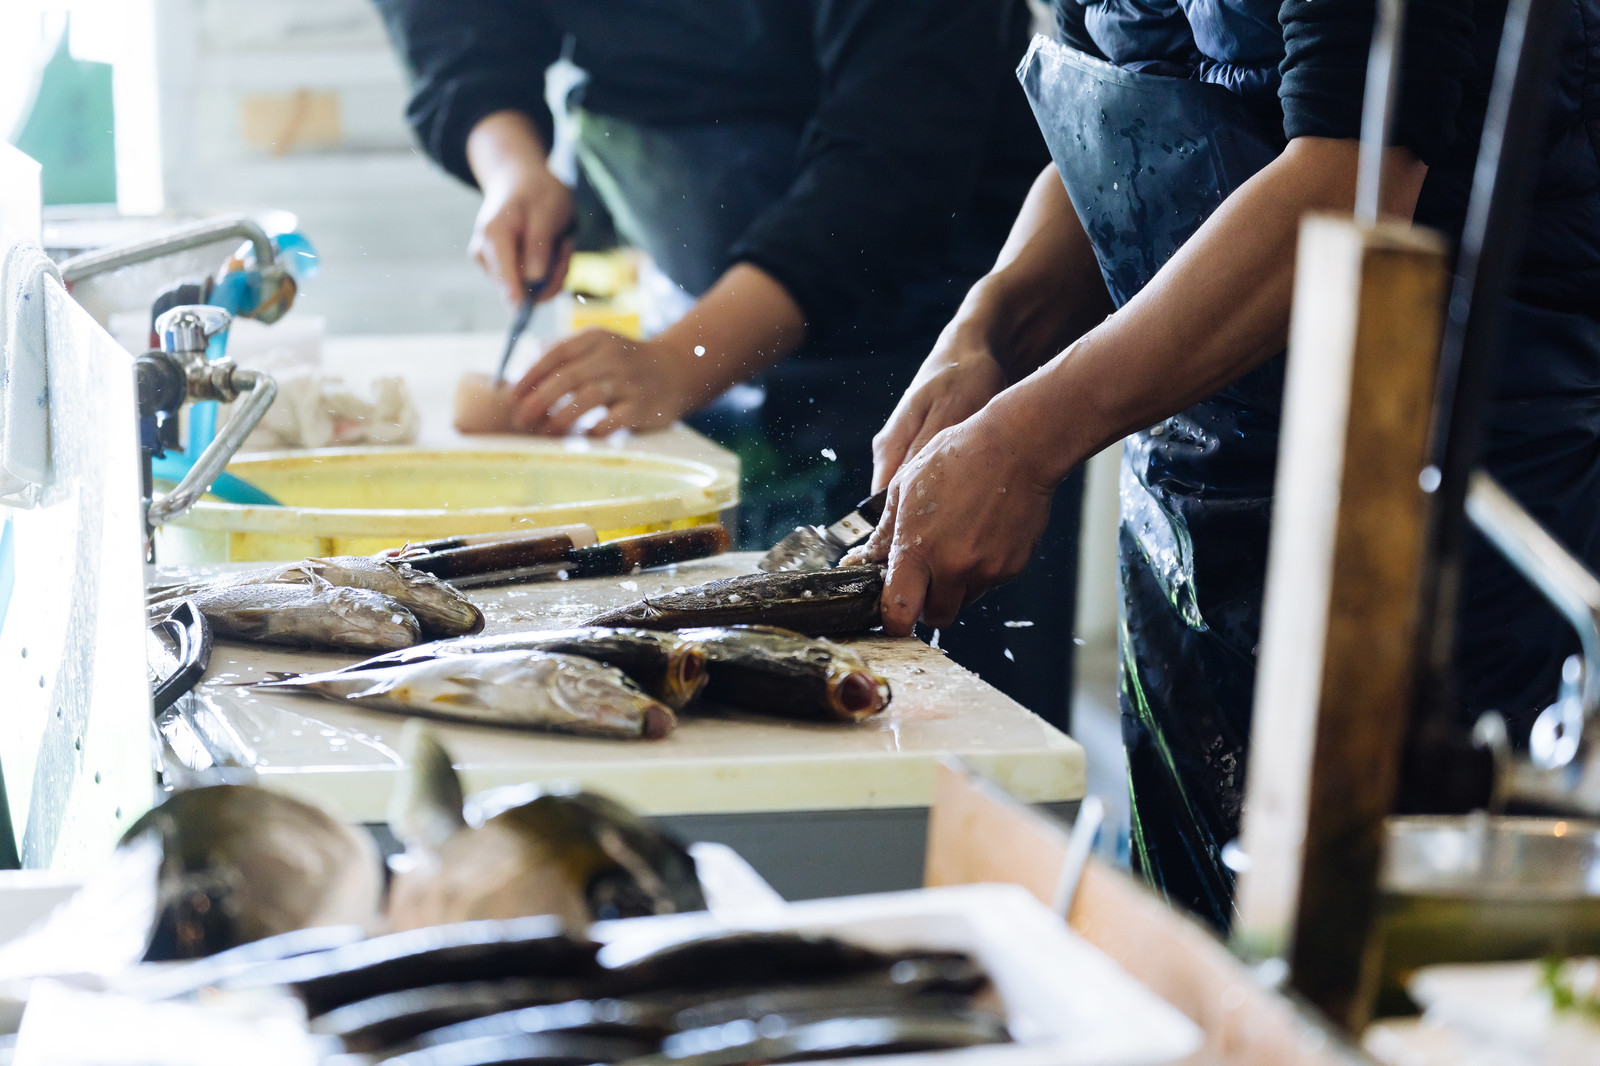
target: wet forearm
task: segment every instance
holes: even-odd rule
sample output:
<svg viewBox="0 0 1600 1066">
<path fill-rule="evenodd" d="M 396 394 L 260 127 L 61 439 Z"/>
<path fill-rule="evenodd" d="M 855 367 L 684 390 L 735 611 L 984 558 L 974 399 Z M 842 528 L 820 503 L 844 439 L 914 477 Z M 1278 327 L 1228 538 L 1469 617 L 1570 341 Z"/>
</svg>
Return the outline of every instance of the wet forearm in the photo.
<svg viewBox="0 0 1600 1066">
<path fill-rule="evenodd" d="M 1026 428 L 1020 446 L 1034 450 L 1058 480 L 1088 456 L 1129 433 L 1154 424 L 1216 392 L 1282 350 L 1287 338 L 1295 247 L 1301 218 L 1309 211 L 1349 211 L 1353 205 L 1357 154 L 1354 142 L 1306 139 L 1295 141 L 1285 153 L 1231 196 L 1137 297 L 1029 377 L 990 403 L 1003 418 Z M 1389 152 L 1384 206 L 1386 215 L 1410 218 L 1426 169 L 1401 148 Z"/>
</svg>

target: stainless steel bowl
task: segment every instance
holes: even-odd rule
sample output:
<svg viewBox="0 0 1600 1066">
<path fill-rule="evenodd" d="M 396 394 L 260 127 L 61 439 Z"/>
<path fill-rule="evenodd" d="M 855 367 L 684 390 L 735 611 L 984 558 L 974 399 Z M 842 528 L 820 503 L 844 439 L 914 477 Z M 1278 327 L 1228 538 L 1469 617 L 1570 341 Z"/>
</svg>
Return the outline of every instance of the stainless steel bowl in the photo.
<svg viewBox="0 0 1600 1066">
<path fill-rule="evenodd" d="M 1520 900 L 1600 897 L 1600 822 L 1549 818 L 1497 817 L 1483 815 L 1392 817 L 1387 825 L 1387 848 L 1380 886 L 1386 893 Z"/>
<path fill-rule="evenodd" d="M 1386 859 L 1380 876 L 1378 1002 L 1379 1014 L 1403 1013 L 1411 1008 L 1403 990 L 1412 971 L 1432 964 L 1518 960 L 1600 953 L 1600 822 L 1549 818 L 1513 818 L 1476 815 L 1449 817 L 1397 817 L 1388 821 Z"/>
</svg>

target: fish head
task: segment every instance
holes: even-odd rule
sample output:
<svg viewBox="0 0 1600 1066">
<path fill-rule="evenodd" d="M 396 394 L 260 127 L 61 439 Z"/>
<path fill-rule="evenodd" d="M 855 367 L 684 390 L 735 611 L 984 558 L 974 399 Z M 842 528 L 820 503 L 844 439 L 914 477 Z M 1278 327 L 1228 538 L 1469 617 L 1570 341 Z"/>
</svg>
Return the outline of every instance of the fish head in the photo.
<svg viewBox="0 0 1600 1066">
<path fill-rule="evenodd" d="M 388 597 L 366 589 L 332 586 L 322 582 L 319 591 L 331 613 L 336 618 L 342 646 L 351 647 L 363 646 L 378 650 L 390 650 L 419 643 L 422 636 L 420 624 L 409 609 Z"/>
<path fill-rule="evenodd" d="M 666 702 L 675 707 L 684 707 L 700 693 L 708 682 L 705 650 L 699 643 L 672 635 L 668 656 L 664 692 Z"/>
<path fill-rule="evenodd" d="M 475 604 L 452 586 L 433 575 L 417 569 L 404 561 L 383 560 L 376 563 L 391 570 L 404 589 L 406 598 L 426 621 L 430 628 L 451 636 L 471 635 L 480 632 L 485 624 L 485 616 Z"/>
<path fill-rule="evenodd" d="M 647 739 L 659 739 L 669 734 L 676 726 L 676 717 L 668 706 L 650 696 L 619 671 L 590 661 L 568 656 L 551 656 L 560 661 L 552 667 L 546 667 L 551 697 L 576 718 L 602 722 L 638 723 L 639 734 Z"/>
</svg>

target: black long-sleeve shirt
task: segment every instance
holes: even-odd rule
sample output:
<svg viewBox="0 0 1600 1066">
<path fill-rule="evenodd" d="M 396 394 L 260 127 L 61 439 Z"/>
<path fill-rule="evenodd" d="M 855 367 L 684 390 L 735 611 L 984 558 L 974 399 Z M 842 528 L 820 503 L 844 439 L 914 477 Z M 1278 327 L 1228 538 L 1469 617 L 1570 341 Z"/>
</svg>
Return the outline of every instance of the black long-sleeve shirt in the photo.
<svg viewBox="0 0 1600 1066">
<path fill-rule="evenodd" d="M 984 234 L 990 255 L 999 248 L 1030 180 L 1048 158 L 1013 71 L 1029 40 L 1029 13 L 1018 0 L 377 0 L 414 82 L 408 117 L 425 150 L 450 172 L 470 183 L 464 144 L 475 123 L 496 110 L 514 109 L 530 116 L 549 142 L 553 122 L 543 99 L 543 72 L 571 39 L 573 61 L 589 74 L 581 105 L 595 112 L 653 124 L 706 123 L 752 118 L 788 122 L 800 135 L 798 174 L 786 195 L 759 214 L 729 252 L 730 259 L 751 262 L 775 276 L 803 308 L 814 336 L 842 326 L 861 310 L 864 295 L 891 292 L 896 279 L 941 258 L 959 223 Z"/>
</svg>

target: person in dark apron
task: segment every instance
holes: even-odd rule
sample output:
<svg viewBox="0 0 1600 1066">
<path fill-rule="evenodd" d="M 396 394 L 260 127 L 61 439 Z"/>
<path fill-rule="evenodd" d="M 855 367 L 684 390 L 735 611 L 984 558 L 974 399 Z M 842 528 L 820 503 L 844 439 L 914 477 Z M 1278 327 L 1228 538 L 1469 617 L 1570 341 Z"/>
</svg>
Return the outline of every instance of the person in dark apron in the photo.
<svg viewBox="0 0 1600 1066">
<path fill-rule="evenodd" d="M 545 69 L 565 54 L 587 77 L 563 102 L 572 117 L 580 183 L 625 242 L 642 250 L 695 304 L 683 319 L 644 341 L 593 328 L 547 349 L 519 383 L 518 427 L 548 436 L 570 433 L 586 412 L 607 409 L 585 432 L 659 428 L 679 418 L 739 454 L 743 468 L 738 546 L 765 549 L 799 524 L 837 521 L 871 491 L 871 440 L 973 282 L 990 268 L 1033 176 L 1049 156 L 1012 72 L 1032 33 L 1024 0 L 687 0 L 678 4 L 630 0 L 376 0 L 413 80 L 408 115 L 420 143 L 441 166 L 485 193 L 473 240 L 478 260 L 514 303 L 525 279 L 551 275 L 546 297 L 559 291 L 575 197 L 546 164 L 555 124 L 544 97 Z M 1075 483 L 1057 500 L 1057 518 L 1026 581 L 941 636 L 952 657 L 1056 724 L 1064 724 L 1069 701 L 1079 495 Z"/>
<path fill-rule="evenodd" d="M 919 618 L 937 626 L 1022 565 L 1058 479 L 1092 453 L 1125 437 L 1121 481 L 1121 704 L 1132 801 L 1132 862 L 1158 889 L 1221 929 L 1231 921 L 1233 880 L 1220 855 L 1239 827 L 1272 499 L 1295 233 L 1307 210 L 1351 210 L 1362 86 L 1375 4 L 1363 0 L 1058 0 L 1056 39 L 1038 38 L 1019 70 L 1054 162 L 1036 184 L 996 269 L 976 286 L 947 332 L 982 338 L 925 366 L 882 434 L 876 479 L 891 486 L 889 509 L 863 555 L 889 560 L 885 625 L 903 633 Z M 1594 5 L 1573 0 L 1526 256 L 1511 307 L 1510 345 L 1486 444 L 1488 468 L 1592 565 L 1600 564 L 1600 258 L 1599 37 L 1587 32 Z M 1486 0 L 1410 0 L 1399 116 L 1385 160 L 1385 213 L 1459 233 L 1505 4 Z M 1525 722 L 1554 696 L 1560 662 L 1577 644 L 1550 610 L 1480 543 L 1469 565 L 1459 631 L 1464 723 L 1491 706 Z"/>
</svg>

